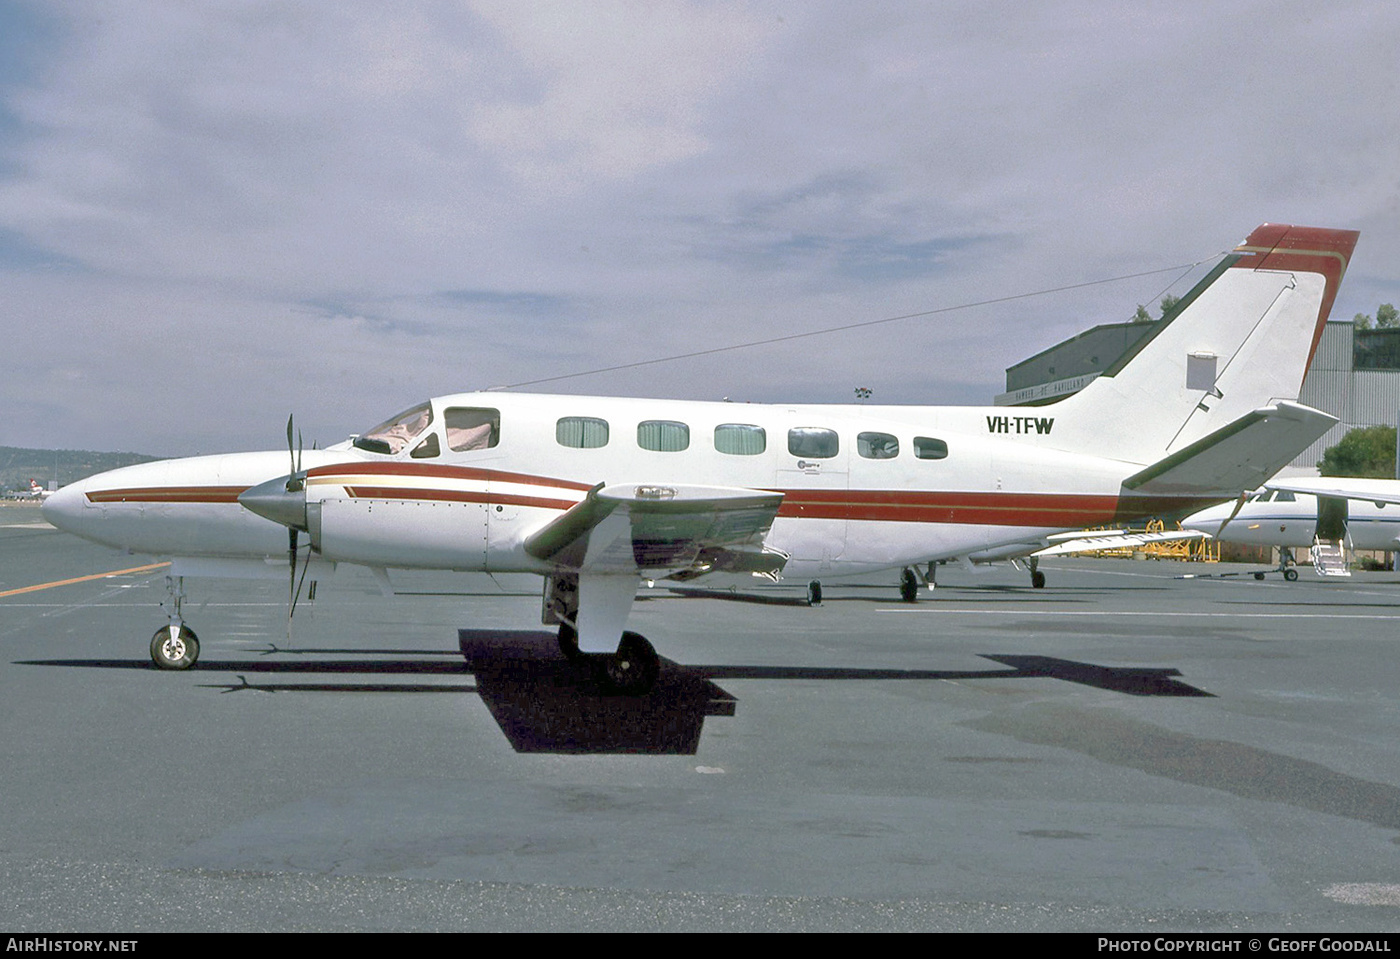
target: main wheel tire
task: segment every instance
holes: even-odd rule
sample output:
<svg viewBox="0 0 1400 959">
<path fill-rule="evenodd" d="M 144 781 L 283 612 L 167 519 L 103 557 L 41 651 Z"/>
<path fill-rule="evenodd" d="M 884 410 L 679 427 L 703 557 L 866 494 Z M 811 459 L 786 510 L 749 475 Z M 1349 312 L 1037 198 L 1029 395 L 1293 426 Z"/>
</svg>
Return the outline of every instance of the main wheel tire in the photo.
<svg viewBox="0 0 1400 959">
<path fill-rule="evenodd" d="M 822 604 L 822 586 L 820 581 L 814 580 L 809 583 L 807 591 L 807 604 L 810 606 L 817 606 Z"/>
<path fill-rule="evenodd" d="M 907 567 L 902 570 L 900 585 L 900 595 L 902 600 L 907 603 L 916 603 L 918 596 L 918 580 L 913 570 Z"/>
<path fill-rule="evenodd" d="M 623 632 L 617 653 L 600 656 L 598 662 L 598 678 L 601 685 L 609 692 L 635 696 L 643 695 L 651 690 L 659 674 L 659 657 L 650 643 L 642 635 L 632 632 Z"/>
<path fill-rule="evenodd" d="M 1036 570 L 1031 573 L 1031 583 L 1033 588 L 1038 589 L 1043 589 L 1046 584 L 1046 576 L 1041 570 Z"/>
<path fill-rule="evenodd" d="M 164 627 L 156 631 L 152 638 L 150 650 L 152 660 L 158 668 L 168 670 L 185 670 L 195 665 L 199 655 L 199 644 L 196 633 L 182 624 L 174 636 L 169 627 Z"/>
<path fill-rule="evenodd" d="M 1293 582 L 1298 579 L 1298 573 L 1296 569 L 1288 569 L 1284 571 L 1283 575 L 1286 581 Z"/>
</svg>

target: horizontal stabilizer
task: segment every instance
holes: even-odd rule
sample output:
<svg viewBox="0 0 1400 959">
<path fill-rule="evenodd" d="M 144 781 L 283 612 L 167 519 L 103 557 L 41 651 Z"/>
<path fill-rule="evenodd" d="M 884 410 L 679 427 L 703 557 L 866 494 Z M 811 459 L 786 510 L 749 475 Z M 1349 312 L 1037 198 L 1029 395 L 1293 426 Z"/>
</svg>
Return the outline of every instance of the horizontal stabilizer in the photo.
<svg viewBox="0 0 1400 959">
<path fill-rule="evenodd" d="M 1144 495 L 1177 495 L 1233 497 L 1242 490 L 1255 489 L 1320 437 L 1338 421 L 1335 416 L 1295 403 L 1280 401 L 1276 405 L 1256 410 L 1241 417 L 1142 470 L 1124 482 L 1125 489 Z"/>
<path fill-rule="evenodd" d="M 637 572 L 643 574 L 692 576 L 714 571 L 777 572 L 786 561 L 786 555 L 764 548 L 764 541 L 783 498 L 782 494 L 749 489 L 668 484 L 598 484 L 577 505 L 526 539 L 525 550 L 531 555 L 561 568 L 593 572 Z"/>
</svg>

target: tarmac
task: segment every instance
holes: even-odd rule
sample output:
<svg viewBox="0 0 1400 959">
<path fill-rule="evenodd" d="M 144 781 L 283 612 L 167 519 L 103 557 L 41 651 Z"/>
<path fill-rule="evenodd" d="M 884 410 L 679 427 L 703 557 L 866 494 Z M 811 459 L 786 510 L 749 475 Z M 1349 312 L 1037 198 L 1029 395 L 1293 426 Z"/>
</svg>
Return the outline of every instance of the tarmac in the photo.
<svg viewBox="0 0 1400 959">
<path fill-rule="evenodd" d="M 1400 713 L 1396 692 L 1400 575 L 1368 572 L 1343 580 L 1176 576 L 1231 570 L 1194 564 L 1075 559 L 1043 564 L 1050 585 L 1035 591 L 1022 571 L 945 569 L 915 605 L 899 602 L 896 574 L 857 584 L 826 583 L 822 606 L 806 607 L 804 584 L 731 593 L 658 585 L 641 591 L 628 627 L 648 636 L 664 659 L 656 690 L 642 698 L 603 695 L 586 667 L 564 659 L 540 623 L 537 579 L 395 573 L 391 598 L 364 571 L 346 570 L 300 602 L 288 636 L 285 582 L 187 580 L 184 618 L 201 636 L 201 662 L 190 672 L 158 672 L 147 656 L 151 633 L 163 624 L 164 570 L 53 530 L 30 507 L 0 509 L 0 809 L 0 927 L 12 932 L 323 931 L 919 931 L 1384 932 L 1400 928 Z"/>
</svg>

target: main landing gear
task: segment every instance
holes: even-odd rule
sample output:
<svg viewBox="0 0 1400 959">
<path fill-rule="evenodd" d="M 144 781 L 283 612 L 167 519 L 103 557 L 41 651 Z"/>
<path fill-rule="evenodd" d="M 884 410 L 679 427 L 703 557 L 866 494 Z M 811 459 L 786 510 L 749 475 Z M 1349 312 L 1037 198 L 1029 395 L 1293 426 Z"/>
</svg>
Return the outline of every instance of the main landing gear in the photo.
<svg viewBox="0 0 1400 959">
<path fill-rule="evenodd" d="M 627 631 L 621 633 L 616 651 L 611 653 L 585 652 L 580 649 L 577 625 L 579 618 L 579 578 L 576 574 L 562 573 L 546 578 L 543 600 L 542 619 L 546 625 L 558 623 L 558 647 L 568 661 L 589 665 L 596 683 L 607 693 L 634 696 L 644 695 L 652 689 L 660 672 L 660 659 L 651 643 L 638 633 Z M 630 605 L 630 592 L 627 598 Z"/>
<path fill-rule="evenodd" d="M 1046 584 L 1046 577 L 1044 573 L 1038 570 L 1038 558 L 1032 555 L 1028 560 L 1028 564 L 1031 577 L 1031 584 L 1033 588 L 1038 589 L 1044 588 Z"/>
<path fill-rule="evenodd" d="M 573 662 L 584 662 L 591 668 L 596 682 L 608 693 L 633 696 L 643 696 L 653 688 L 660 671 L 659 657 L 651 643 L 640 634 L 628 630 L 622 633 L 618 648 L 615 653 L 584 653 L 579 650 L 577 631 L 569 623 L 560 623 L 558 635 L 559 647 L 565 658 Z"/>
<path fill-rule="evenodd" d="M 182 670 L 193 667 L 199 657 L 199 643 L 195 632 L 184 624 L 181 617 L 181 608 L 184 597 L 182 576 L 166 576 L 167 602 L 163 604 L 168 608 L 169 625 L 158 629 L 152 637 L 150 651 L 152 660 L 159 669 Z"/>
<path fill-rule="evenodd" d="M 902 601 L 913 604 L 917 601 L 918 589 L 918 578 L 914 570 L 908 566 L 902 570 L 899 590 Z"/>
</svg>

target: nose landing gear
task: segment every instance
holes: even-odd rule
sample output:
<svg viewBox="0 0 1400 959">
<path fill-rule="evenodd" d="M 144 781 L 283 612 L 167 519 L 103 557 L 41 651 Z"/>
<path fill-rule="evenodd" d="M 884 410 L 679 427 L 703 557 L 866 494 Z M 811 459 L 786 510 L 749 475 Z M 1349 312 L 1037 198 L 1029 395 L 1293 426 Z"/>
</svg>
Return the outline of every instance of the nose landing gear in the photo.
<svg viewBox="0 0 1400 959">
<path fill-rule="evenodd" d="M 151 658 L 157 668 L 168 670 L 184 670 L 194 666 L 199 656 L 199 642 L 195 632 L 184 624 L 181 615 L 181 608 L 184 597 L 183 588 L 183 577 L 166 576 L 167 602 L 162 604 L 168 609 L 169 625 L 158 629 L 153 636 L 150 647 Z"/>
</svg>

